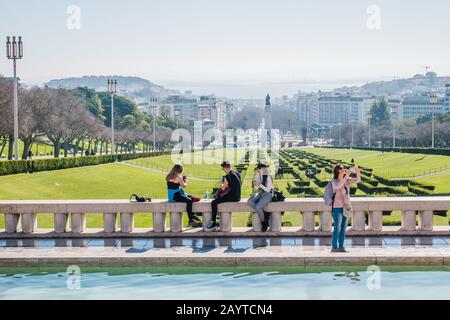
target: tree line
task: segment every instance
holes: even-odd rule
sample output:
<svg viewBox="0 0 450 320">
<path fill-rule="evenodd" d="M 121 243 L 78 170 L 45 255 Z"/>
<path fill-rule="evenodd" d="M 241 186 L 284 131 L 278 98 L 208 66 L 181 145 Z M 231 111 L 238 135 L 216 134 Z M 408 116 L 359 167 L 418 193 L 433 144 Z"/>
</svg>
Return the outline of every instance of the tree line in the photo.
<svg viewBox="0 0 450 320">
<path fill-rule="evenodd" d="M 38 142 L 52 145 L 54 157 L 59 158 L 61 153 L 66 157 L 81 154 L 107 154 L 111 152 L 111 98 L 110 94 L 86 88 L 68 89 L 58 89 L 34 87 L 29 89 L 19 85 L 18 93 L 19 125 L 19 138 L 23 144 L 22 159 L 26 160 L 30 154 L 31 147 Z M 142 151 L 147 152 L 153 149 L 153 116 L 145 112 L 139 111 L 135 103 L 128 99 L 120 96 L 115 96 L 115 135 L 116 153 L 134 152 L 139 146 Z M 13 159 L 14 128 L 13 113 L 13 81 L 0 75 L 0 156 L 8 145 L 8 159 Z M 166 144 L 170 143 L 171 129 L 177 127 L 167 114 L 162 113 L 156 117 L 156 135 L 157 149 L 162 150 Z"/>
<path fill-rule="evenodd" d="M 397 121 L 393 120 L 389 111 L 387 102 L 384 99 L 379 102 L 374 104 L 371 109 L 372 117 L 370 121 L 371 126 L 370 131 L 371 147 L 392 147 L 394 138 L 394 125 L 395 127 L 396 147 L 405 147 L 422 148 L 431 147 L 432 143 L 432 118 L 431 114 L 420 117 L 416 119 L 408 119 L 401 121 Z M 354 124 L 355 125 L 347 124 L 348 125 L 336 126 L 331 129 L 327 136 L 332 139 L 335 146 L 351 146 L 352 142 L 352 130 L 353 132 L 353 146 L 367 146 L 369 139 L 369 130 L 368 125 Z M 444 114 L 435 114 L 435 148 L 450 148 L 450 113 Z"/>
</svg>

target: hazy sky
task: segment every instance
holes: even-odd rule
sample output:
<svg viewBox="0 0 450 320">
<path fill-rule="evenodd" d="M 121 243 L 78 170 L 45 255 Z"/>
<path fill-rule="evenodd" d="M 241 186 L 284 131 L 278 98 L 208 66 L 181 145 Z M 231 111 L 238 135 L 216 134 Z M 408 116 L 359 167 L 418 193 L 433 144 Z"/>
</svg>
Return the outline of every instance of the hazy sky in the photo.
<svg viewBox="0 0 450 320">
<path fill-rule="evenodd" d="M 335 79 L 378 79 L 408 76 L 425 71 L 422 67 L 428 65 L 439 74 L 450 75 L 450 1 L 446 0 L 339 0 L 220 0 L 131 0 L 125 1 L 107 0 L 16 0 L 12 1 L 0 0 L 0 43 L 3 48 L 6 35 L 24 35 L 25 57 L 19 64 L 19 74 L 28 83 L 38 83 L 50 79 L 72 76 L 113 74 L 141 76 L 160 83 L 189 82 L 213 82 L 236 83 L 248 81 L 296 81 L 304 79 L 326 80 Z M 77 5 L 81 10 L 81 30 L 69 30 L 66 25 L 69 15 L 66 11 L 69 5 Z M 375 16 L 366 13 L 370 5 L 377 5 L 381 10 L 380 30 L 370 30 L 367 26 L 368 19 Z M 12 64 L 5 59 L 4 48 L 0 57 L 0 74 L 11 75 Z"/>
</svg>

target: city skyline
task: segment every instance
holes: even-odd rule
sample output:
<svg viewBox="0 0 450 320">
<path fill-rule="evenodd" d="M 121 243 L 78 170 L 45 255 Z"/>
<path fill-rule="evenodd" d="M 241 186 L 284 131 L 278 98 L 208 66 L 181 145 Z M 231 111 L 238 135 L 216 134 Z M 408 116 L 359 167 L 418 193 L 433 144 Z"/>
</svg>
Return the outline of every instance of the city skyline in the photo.
<svg viewBox="0 0 450 320">
<path fill-rule="evenodd" d="M 73 76 L 114 74 L 139 76 L 170 88 L 181 88 L 213 86 L 250 86 L 272 84 L 300 83 L 306 81 L 327 83 L 335 81 L 362 84 L 367 81 L 389 80 L 395 77 L 406 77 L 425 72 L 425 65 L 441 75 L 450 75 L 450 62 L 446 57 L 450 47 L 444 36 L 450 29 L 450 22 L 446 17 L 450 4 L 440 0 L 428 5 L 421 1 L 413 1 L 405 5 L 399 1 L 349 1 L 343 5 L 324 0 L 314 4 L 288 0 L 283 1 L 211 2 L 202 0 L 191 2 L 173 0 L 148 2 L 137 0 L 126 3 L 117 3 L 100 0 L 94 3 L 83 0 L 71 2 L 47 0 L 32 4 L 24 0 L 1 4 L 0 36 L 4 38 L 8 35 L 23 35 L 25 54 L 18 66 L 19 76 L 27 84 L 41 84 L 48 80 Z M 0 59 L 0 73 L 10 77 L 11 67 L 6 59 Z M 267 90 L 257 89 L 247 97 L 257 97 Z"/>
</svg>

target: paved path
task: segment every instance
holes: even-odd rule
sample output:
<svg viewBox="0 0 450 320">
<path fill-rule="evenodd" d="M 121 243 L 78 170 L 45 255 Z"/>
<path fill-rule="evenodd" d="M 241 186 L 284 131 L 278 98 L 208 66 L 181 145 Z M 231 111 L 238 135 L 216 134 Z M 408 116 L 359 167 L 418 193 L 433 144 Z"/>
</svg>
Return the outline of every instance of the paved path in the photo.
<svg viewBox="0 0 450 320">
<path fill-rule="evenodd" d="M 0 266 L 10 266 L 15 267 L 26 266 L 77 265 L 84 266 L 88 265 L 121 266 L 182 266 L 226 266 L 275 265 L 282 266 L 341 265 L 358 265 L 362 266 L 375 265 L 433 265 L 437 266 L 450 265 L 450 248 L 446 247 L 416 246 L 394 247 L 360 247 L 348 248 L 349 253 L 330 253 L 329 246 L 302 246 L 298 247 L 268 246 L 245 248 L 222 246 L 199 249 L 195 247 L 174 247 L 166 248 L 163 243 L 160 247 L 150 246 L 135 246 L 131 243 L 110 247 L 72 247 L 38 248 L 9 247 L 0 249 Z"/>
<path fill-rule="evenodd" d="M 168 173 L 165 171 L 159 170 L 157 169 L 140 166 L 128 163 L 122 162 L 116 162 L 116 164 L 132 167 L 144 170 L 150 171 L 161 174 L 165 175 Z M 209 181 L 207 182 L 214 181 L 220 181 L 220 179 L 213 179 L 197 178 L 190 176 L 189 175 L 189 180 L 200 181 Z"/>
<path fill-rule="evenodd" d="M 439 171 L 427 174 L 415 176 L 413 177 L 408 177 L 406 178 L 410 179 L 424 178 L 441 174 L 445 173 L 450 172 L 450 169 L 446 169 L 446 170 Z M 393 178 L 393 180 L 398 180 L 405 179 L 405 178 Z"/>
</svg>

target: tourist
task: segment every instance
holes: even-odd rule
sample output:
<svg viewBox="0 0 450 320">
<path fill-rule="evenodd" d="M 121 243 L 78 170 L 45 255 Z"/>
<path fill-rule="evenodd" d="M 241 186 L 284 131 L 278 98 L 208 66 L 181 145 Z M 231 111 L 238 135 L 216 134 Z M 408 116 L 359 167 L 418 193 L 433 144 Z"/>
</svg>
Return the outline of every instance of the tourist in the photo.
<svg viewBox="0 0 450 320">
<path fill-rule="evenodd" d="M 265 164 L 259 163 L 256 168 L 257 173 L 256 176 L 256 180 L 254 183 L 254 187 L 259 191 L 250 197 L 248 201 L 249 206 L 253 208 L 256 212 L 261 220 L 262 226 L 262 231 L 265 232 L 268 230 L 270 221 L 270 213 L 266 213 L 263 209 L 270 203 L 272 202 L 273 195 L 274 195 L 273 180 L 268 168 Z"/>
<path fill-rule="evenodd" d="M 212 220 L 210 221 L 204 231 L 210 232 L 215 231 L 218 229 L 217 219 L 218 207 L 219 204 L 229 202 L 239 202 L 241 198 L 242 179 L 240 175 L 237 171 L 231 169 L 230 163 L 225 161 L 221 164 L 222 170 L 227 174 L 222 181 L 222 186 L 217 192 L 216 197 L 212 202 Z"/>
<path fill-rule="evenodd" d="M 353 167 L 349 170 L 346 170 L 343 165 L 339 164 L 334 167 L 333 173 L 334 177 L 331 183 L 333 195 L 332 208 L 332 212 L 334 224 L 332 239 L 332 252 L 346 252 L 344 245 L 348 221 L 352 211 L 350 196 L 350 185 L 361 183 L 361 171 L 357 166 Z M 351 178 L 352 173 L 356 173 L 356 179 Z"/>
<path fill-rule="evenodd" d="M 183 167 L 180 165 L 175 165 L 169 173 L 166 178 L 168 189 L 168 199 L 170 203 L 186 203 L 187 207 L 187 212 L 189 219 L 189 225 L 193 227 L 199 227 L 200 219 L 194 215 L 192 210 L 194 199 L 183 190 L 188 186 L 188 182 L 187 178 L 182 175 L 183 171 Z"/>
</svg>

